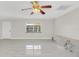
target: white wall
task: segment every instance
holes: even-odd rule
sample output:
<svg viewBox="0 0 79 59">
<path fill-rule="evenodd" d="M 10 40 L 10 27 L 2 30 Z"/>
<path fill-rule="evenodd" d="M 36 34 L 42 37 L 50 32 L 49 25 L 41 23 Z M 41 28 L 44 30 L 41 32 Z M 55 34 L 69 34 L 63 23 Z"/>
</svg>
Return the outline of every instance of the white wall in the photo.
<svg viewBox="0 0 79 59">
<path fill-rule="evenodd" d="M 59 35 L 70 38 L 77 39 L 79 40 L 79 8 L 75 10 L 74 10 L 67 14 L 60 17 L 55 20 L 55 25 L 54 23 L 55 27 L 54 25 L 55 28 L 54 31 L 56 32 L 53 32 L 57 35 Z"/>
<path fill-rule="evenodd" d="M 2 35 L 2 28 L 1 30 L 2 25 L 0 21 L 0 38 Z"/>
<path fill-rule="evenodd" d="M 12 35 L 11 33 L 11 39 L 51 39 L 53 31 L 53 22 L 52 24 L 53 21 L 49 19 L 50 20 L 46 19 L 42 20 L 44 19 L 33 19 L 35 20 L 31 19 L 22 19 L 18 20 L 14 19 L 15 20 L 1 20 L 0 23 L 1 21 L 0 25 L 1 27 L 1 23 L 4 21 L 10 21 L 12 25 L 11 24 L 12 28 L 11 31 Z M 27 33 L 25 32 L 25 28 L 26 24 L 40 24 L 41 26 L 41 33 Z M 1 29 L 2 29 L 0 26 L 0 31 L 1 33 Z"/>
</svg>

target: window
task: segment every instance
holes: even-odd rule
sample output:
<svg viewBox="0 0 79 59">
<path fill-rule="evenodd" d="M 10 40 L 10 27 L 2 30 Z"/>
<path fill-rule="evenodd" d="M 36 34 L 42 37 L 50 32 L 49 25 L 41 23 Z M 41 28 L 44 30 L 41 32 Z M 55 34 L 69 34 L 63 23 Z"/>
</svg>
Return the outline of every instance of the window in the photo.
<svg viewBox="0 0 79 59">
<path fill-rule="evenodd" d="M 26 28 L 26 32 L 29 33 L 40 33 L 41 32 L 40 25 L 36 24 L 27 24 Z"/>
</svg>

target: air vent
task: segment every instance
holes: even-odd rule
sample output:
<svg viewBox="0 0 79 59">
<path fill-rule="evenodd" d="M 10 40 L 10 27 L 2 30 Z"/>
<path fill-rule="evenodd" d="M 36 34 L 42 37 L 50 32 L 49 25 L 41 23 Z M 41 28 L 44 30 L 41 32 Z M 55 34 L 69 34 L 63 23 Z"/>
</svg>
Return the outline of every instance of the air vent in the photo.
<svg viewBox="0 0 79 59">
<path fill-rule="evenodd" d="M 57 10 L 66 10 L 72 6 L 69 5 L 62 5 L 58 7 Z"/>
</svg>

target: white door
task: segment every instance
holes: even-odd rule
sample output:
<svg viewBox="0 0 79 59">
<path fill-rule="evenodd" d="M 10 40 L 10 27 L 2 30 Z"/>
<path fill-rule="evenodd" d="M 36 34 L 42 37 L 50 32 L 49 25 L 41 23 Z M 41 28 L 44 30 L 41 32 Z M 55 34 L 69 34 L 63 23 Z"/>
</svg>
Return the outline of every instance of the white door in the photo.
<svg viewBox="0 0 79 59">
<path fill-rule="evenodd" d="M 5 22 L 2 22 L 2 38 L 10 38 L 11 36 L 11 22 L 7 21 L 3 21 Z"/>
</svg>

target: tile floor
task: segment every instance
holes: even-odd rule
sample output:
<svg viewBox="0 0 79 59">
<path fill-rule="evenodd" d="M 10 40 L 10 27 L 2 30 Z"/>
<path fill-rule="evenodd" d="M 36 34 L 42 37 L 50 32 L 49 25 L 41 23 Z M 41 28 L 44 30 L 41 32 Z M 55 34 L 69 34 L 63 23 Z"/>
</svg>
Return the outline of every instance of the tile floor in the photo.
<svg viewBox="0 0 79 59">
<path fill-rule="evenodd" d="M 28 56 L 33 57 L 74 57 L 79 56 L 79 55 L 78 55 L 74 53 L 70 52 L 64 48 L 64 47 L 60 45 L 56 42 L 51 40 L 44 40 L 46 39 L 42 40 L 33 40 L 29 39 L 31 40 L 26 39 L 28 40 L 20 39 L 19 40 L 17 39 L 13 40 L 9 39 L 2 39 L 4 40 L 0 40 L 0 57 L 30 57 Z"/>
</svg>

